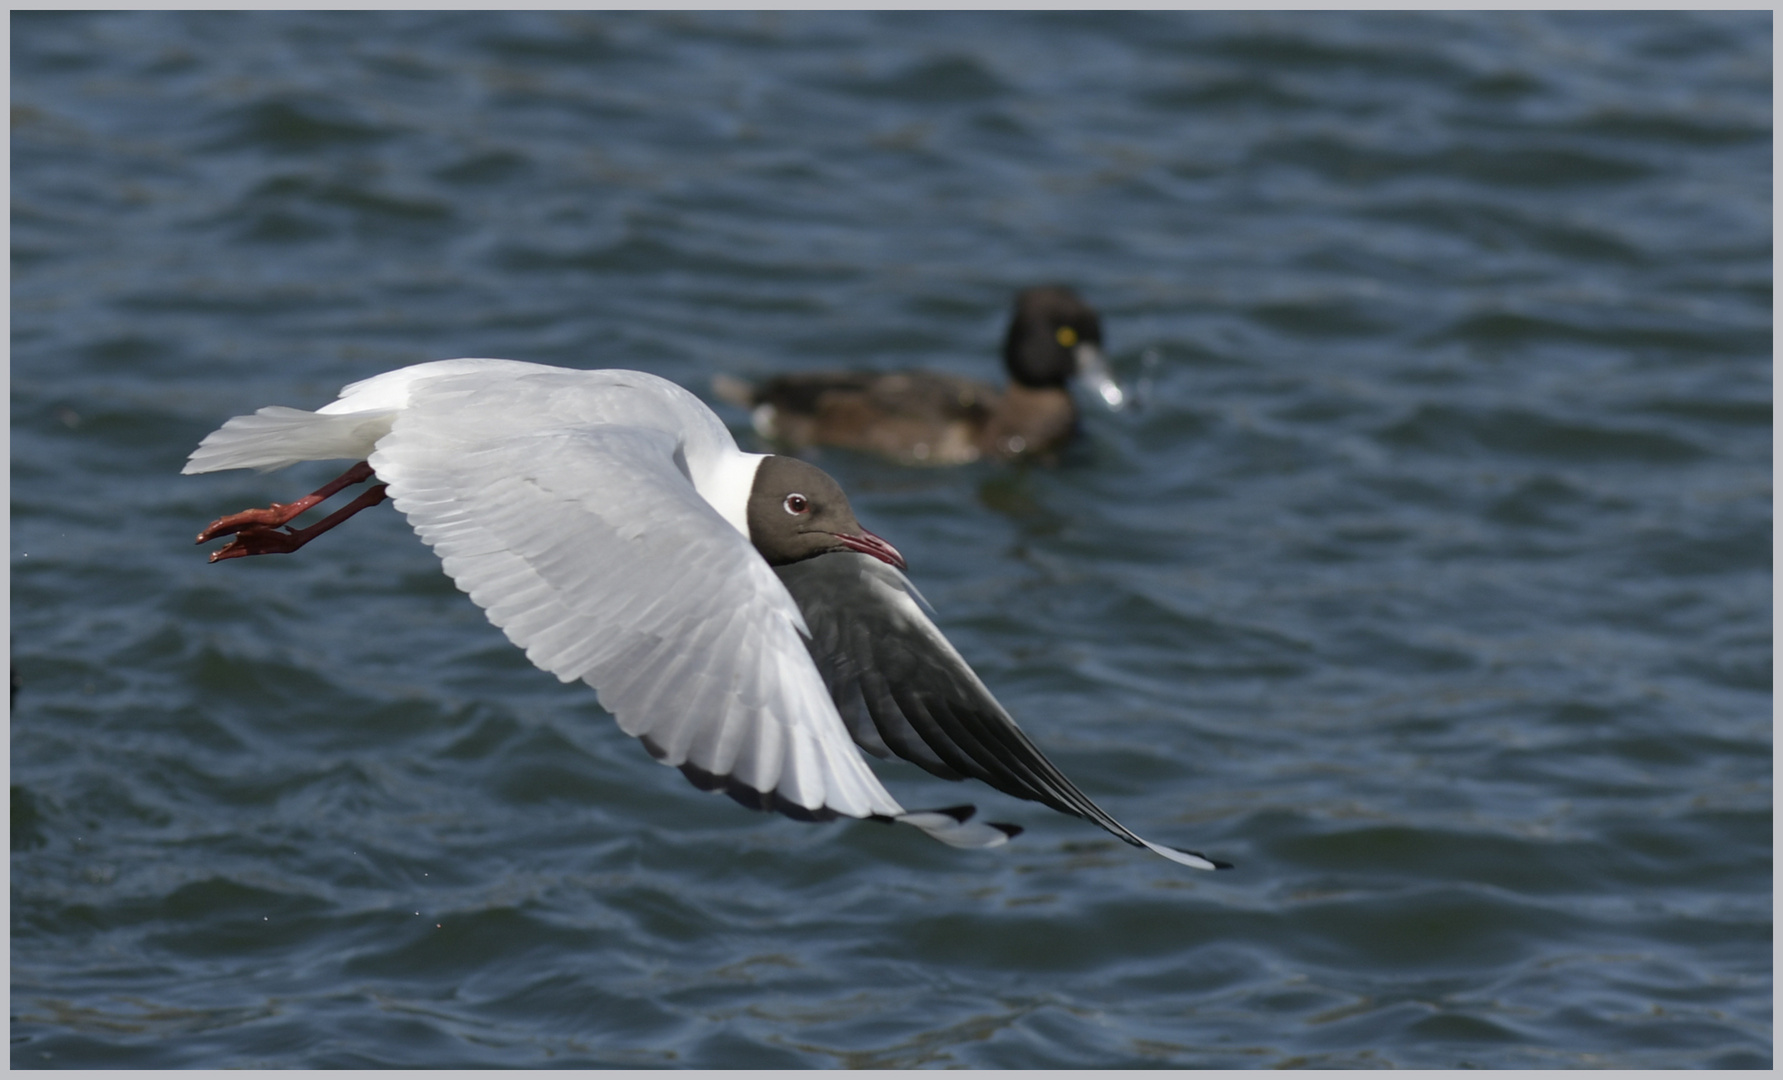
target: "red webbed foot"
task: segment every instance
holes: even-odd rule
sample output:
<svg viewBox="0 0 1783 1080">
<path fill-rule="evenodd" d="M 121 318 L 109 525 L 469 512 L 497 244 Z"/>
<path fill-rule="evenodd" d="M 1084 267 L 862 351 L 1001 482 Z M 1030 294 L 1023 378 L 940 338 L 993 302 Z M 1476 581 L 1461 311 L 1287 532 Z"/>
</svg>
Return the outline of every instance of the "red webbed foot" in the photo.
<svg viewBox="0 0 1783 1080">
<path fill-rule="evenodd" d="M 301 529 L 281 527 L 344 488 L 370 478 L 375 474 L 367 462 L 360 462 L 322 488 L 292 503 L 274 503 L 265 508 L 251 509 L 217 519 L 198 535 L 196 542 L 202 544 L 219 537 L 233 534 L 233 540 L 210 555 L 209 562 L 254 555 L 294 552 L 323 532 L 328 531 L 362 510 L 378 504 L 387 498 L 387 486 L 381 484 L 369 489 L 352 502 L 314 525 Z"/>
</svg>

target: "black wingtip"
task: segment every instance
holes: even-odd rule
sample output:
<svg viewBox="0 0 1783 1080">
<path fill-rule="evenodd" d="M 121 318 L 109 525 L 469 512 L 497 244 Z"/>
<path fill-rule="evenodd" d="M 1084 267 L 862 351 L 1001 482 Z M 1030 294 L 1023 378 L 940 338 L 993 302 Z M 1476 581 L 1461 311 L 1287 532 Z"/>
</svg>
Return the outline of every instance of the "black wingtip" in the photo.
<svg viewBox="0 0 1783 1080">
<path fill-rule="evenodd" d="M 989 822 L 984 823 L 1002 832 L 1008 837 L 1012 839 L 1024 832 L 1024 827 L 1017 825 L 1005 823 Z"/>
<path fill-rule="evenodd" d="M 963 824 L 976 814 L 977 807 L 969 804 L 937 809 L 928 812 L 944 814 L 955 819 L 959 823 Z"/>
<path fill-rule="evenodd" d="M 719 791 L 750 810 L 777 812 L 795 820 L 810 822 L 826 822 L 838 818 L 838 813 L 826 806 L 805 808 L 788 800 L 777 791 L 762 792 L 728 775 L 713 774 L 690 763 L 684 763 L 677 767 L 693 785 L 703 791 Z M 666 756 L 646 738 L 642 741 L 652 754 L 660 759 Z"/>
</svg>

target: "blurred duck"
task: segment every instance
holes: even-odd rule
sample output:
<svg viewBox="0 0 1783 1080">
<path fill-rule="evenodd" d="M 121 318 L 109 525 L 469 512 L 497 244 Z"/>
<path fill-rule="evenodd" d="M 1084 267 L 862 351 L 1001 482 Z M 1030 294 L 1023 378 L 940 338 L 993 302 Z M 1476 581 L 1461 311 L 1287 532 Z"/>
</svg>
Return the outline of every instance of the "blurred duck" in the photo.
<svg viewBox="0 0 1783 1080">
<path fill-rule="evenodd" d="M 934 372 L 828 372 L 781 375 L 753 385 L 722 374 L 713 380 L 717 396 L 751 410 L 753 426 L 763 438 L 791 449 L 823 444 L 872 453 L 909 465 L 959 465 L 984 458 L 1006 460 L 1056 449 L 1069 439 L 1076 427 L 1077 411 L 1066 383 L 1073 377 L 1083 380 L 1111 410 L 1121 408 L 1126 398 L 1107 370 L 1098 313 L 1071 290 L 1058 286 L 1041 286 L 1019 292 L 1002 353 L 1011 381 L 1003 390 L 975 380 Z"/>
</svg>

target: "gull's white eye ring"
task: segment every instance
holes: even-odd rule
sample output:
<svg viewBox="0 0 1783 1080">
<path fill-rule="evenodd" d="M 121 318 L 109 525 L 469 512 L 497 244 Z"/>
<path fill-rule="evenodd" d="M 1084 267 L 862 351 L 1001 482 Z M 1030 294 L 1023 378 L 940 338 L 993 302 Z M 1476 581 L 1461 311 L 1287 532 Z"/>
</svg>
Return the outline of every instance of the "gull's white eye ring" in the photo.
<svg viewBox="0 0 1783 1080">
<path fill-rule="evenodd" d="M 783 503 L 784 508 L 788 514 L 795 516 L 807 513 L 810 508 L 809 500 L 803 495 L 796 492 L 787 496 Z"/>
</svg>

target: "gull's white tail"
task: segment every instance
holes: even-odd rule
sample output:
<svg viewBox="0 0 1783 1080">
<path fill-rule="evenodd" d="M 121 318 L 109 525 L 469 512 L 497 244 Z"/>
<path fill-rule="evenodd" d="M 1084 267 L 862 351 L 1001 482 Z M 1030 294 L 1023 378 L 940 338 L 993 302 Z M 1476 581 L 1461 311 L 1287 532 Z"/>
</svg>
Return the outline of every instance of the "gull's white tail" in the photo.
<svg viewBox="0 0 1783 1080">
<path fill-rule="evenodd" d="M 309 460 L 364 459 L 382 436 L 389 432 L 396 412 L 327 414 L 271 405 L 249 415 L 235 417 L 203 439 L 182 470 L 183 475 L 250 467 L 265 472 Z"/>
</svg>

